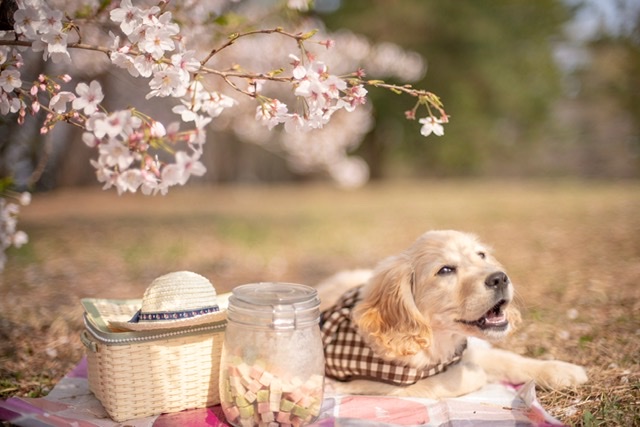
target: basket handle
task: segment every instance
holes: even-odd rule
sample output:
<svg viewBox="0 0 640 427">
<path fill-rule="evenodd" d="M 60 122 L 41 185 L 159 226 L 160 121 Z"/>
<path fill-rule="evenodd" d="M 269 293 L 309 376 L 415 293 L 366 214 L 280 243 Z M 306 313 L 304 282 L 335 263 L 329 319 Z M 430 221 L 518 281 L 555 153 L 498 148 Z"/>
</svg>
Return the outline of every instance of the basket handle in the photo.
<svg viewBox="0 0 640 427">
<path fill-rule="evenodd" d="M 98 351 L 98 347 L 96 343 L 90 338 L 89 333 L 85 330 L 81 332 L 80 338 L 85 347 L 92 352 L 95 353 Z"/>
</svg>

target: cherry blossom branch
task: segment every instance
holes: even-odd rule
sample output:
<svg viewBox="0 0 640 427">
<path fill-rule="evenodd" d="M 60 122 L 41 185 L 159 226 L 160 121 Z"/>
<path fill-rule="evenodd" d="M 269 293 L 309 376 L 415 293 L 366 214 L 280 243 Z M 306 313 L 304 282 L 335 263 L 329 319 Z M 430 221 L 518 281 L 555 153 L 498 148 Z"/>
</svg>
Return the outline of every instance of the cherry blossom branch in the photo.
<svg viewBox="0 0 640 427">
<path fill-rule="evenodd" d="M 330 50 L 335 42 L 314 40 L 317 31 L 291 32 L 280 26 L 233 33 L 199 60 L 194 49 L 190 49 L 179 25 L 169 9 L 170 2 L 162 1 L 151 7 L 134 6 L 131 0 L 122 0 L 113 8 L 110 1 L 102 2 L 92 19 L 75 21 L 62 12 L 51 8 L 44 0 L 25 0 L 17 3 L 18 9 L 13 15 L 13 32 L 0 32 L 0 115 L 16 114 L 18 123 L 23 124 L 28 113 L 34 115 L 41 110 L 48 112 L 41 128 L 43 134 L 52 130 L 61 121 L 83 129 L 82 141 L 96 151 L 97 159 L 90 161 L 105 189 L 115 187 L 118 193 L 141 191 L 145 194 L 165 194 L 171 186 L 185 184 L 191 177 L 204 174 L 206 169 L 200 161 L 208 124 L 225 111 L 236 106 L 239 101 L 212 88 L 217 78 L 233 92 L 249 98 L 256 103 L 254 119 L 269 130 L 282 127 L 281 137 L 325 128 L 339 111 L 353 113 L 366 102 L 367 87 L 374 87 L 413 97 L 417 102 L 405 114 L 408 119 L 416 119 L 419 109 L 426 108 L 427 116 L 420 119 L 422 135 L 443 135 L 443 125 L 449 119 L 439 98 L 433 93 L 406 85 L 393 85 L 380 80 L 366 80 L 363 70 L 336 76 L 309 48 L 309 43 L 316 43 Z M 22 82 L 21 70 L 24 64 L 21 52 L 25 49 L 42 53 L 42 60 L 62 64 L 71 62 L 69 51 L 74 49 L 98 52 L 107 56 L 110 65 L 124 69 L 134 78 L 145 79 L 149 88 L 145 99 L 156 97 L 171 98 L 178 104 L 171 109 L 181 120 L 165 126 L 135 108 L 107 111 L 102 104 L 105 97 L 99 82 L 78 82 L 73 90 L 61 87 L 72 80 L 70 76 L 41 76 L 33 83 Z M 235 45 L 238 51 L 248 46 L 237 41 L 255 36 L 278 34 L 295 42 L 297 53 L 281 59 L 285 65 L 266 72 L 251 72 L 238 65 L 222 71 L 210 65 L 211 59 Z M 366 166 L 347 161 L 347 150 L 354 146 L 347 138 L 333 155 L 322 159 L 331 176 L 340 176 L 344 182 L 363 183 L 368 175 Z M 108 33 L 109 46 L 83 42 L 83 28 L 92 25 L 103 25 L 119 34 Z M 263 82 L 272 82 L 288 93 L 296 102 L 291 109 L 275 95 L 266 96 L 262 91 Z M 26 240 L 26 236 L 0 231 L 0 271 L 4 263 L 4 250 L 11 244 L 17 246 Z M 17 208 L 5 202 L 4 189 L 0 178 L 0 215 L 15 219 Z M 297 156 L 304 149 L 321 157 L 323 148 L 309 146 L 307 137 L 299 137 L 304 143 L 299 146 Z M 293 136 L 281 149 L 289 155 L 295 144 Z M 160 161 L 154 150 L 170 154 L 170 161 Z M 356 167 L 357 178 L 348 177 Z M 361 131 L 363 136 L 369 125 L 363 125 Z M 352 123 L 342 129 L 354 129 Z M 214 78 L 205 80 L 205 74 Z"/>
<path fill-rule="evenodd" d="M 113 50 L 102 46 L 91 45 L 84 43 L 77 42 L 75 43 L 70 43 L 66 45 L 67 48 L 87 50 L 95 51 L 103 53 L 108 56 Z M 15 40 L 4 40 L 0 39 L 0 46 L 12 46 L 33 47 L 33 41 Z"/>
<path fill-rule="evenodd" d="M 222 71 L 210 68 L 204 66 L 214 55 L 229 47 L 241 38 L 262 34 L 272 34 L 277 33 L 296 40 L 302 52 L 306 52 L 303 43 L 314 35 L 315 31 L 304 33 L 293 33 L 285 31 L 280 27 L 271 29 L 255 30 L 242 33 L 235 33 L 230 36 L 228 42 L 218 48 L 212 49 L 208 55 L 200 63 L 200 68 L 194 75 L 194 80 L 201 73 L 213 74 L 219 76 L 234 90 L 247 96 L 255 97 L 254 93 L 242 89 L 229 79 L 238 78 L 251 81 L 260 80 L 266 80 L 283 83 L 290 83 L 294 81 L 294 77 L 277 76 L 273 73 L 255 73 Z M 397 94 L 404 93 L 419 99 L 413 109 L 407 114 L 407 118 L 415 118 L 415 111 L 419 105 L 425 105 L 432 120 L 431 105 L 439 111 L 441 116 L 439 120 L 443 123 L 448 121 L 439 98 L 430 92 L 413 88 L 411 85 L 393 85 L 380 80 L 371 80 L 353 79 L 354 84 L 364 84 L 390 90 Z M 90 50 L 105 53 L 108 57 L 113 53 L 113 49 L 78 42 L 67 44 L 68 48 Z M 32 46 L 32 42 L 15 40 L 11 41 L 0 40 L 0 45 L 7 45 Z M 134 56 L 141 53 L 135 49 L 131 49 L 129 53 Z M 171 63 L 167 58 L 160 58 L 159 63 Z"/>
<path fill-rule="evenodd" d="M 301 34 L 303 33 L 294 34 L 286 31 L 281 27 L 277 27 L 272 29 L 263 29 L 255 30 L 239 33 L 233 33 L 228 37 L 228 41 L 221 46 L 222 47 L 212 49 L 206 57 L 200 62 L 203 66 L 214 56 L 223 50 L 231 46 L 238 40 L 242 38 L 260 34 L 265 34 L 265 35 L 277 33 L 292 38 L 298 42 L 310 38 L 313 34 L 309 33 Z"/>
</svg>

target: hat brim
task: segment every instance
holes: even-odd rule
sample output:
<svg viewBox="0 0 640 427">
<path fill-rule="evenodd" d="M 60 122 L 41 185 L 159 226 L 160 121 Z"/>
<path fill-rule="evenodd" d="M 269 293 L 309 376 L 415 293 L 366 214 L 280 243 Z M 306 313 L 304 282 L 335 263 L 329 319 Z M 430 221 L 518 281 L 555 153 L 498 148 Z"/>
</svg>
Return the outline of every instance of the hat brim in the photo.
<svg viewBox="0 0 640 427">
<path fill-rule="evenodd" d="M 143 331 L 162 330 L 183 328 L 193 326 L 200 326 L 205 324 L 226 321 L 226 310 L 222 310 L 215 312 L 205 314 L 195 317 L 181 319 L 145 321 L 138 322 L 122 321 L 110 321 L 109 326 L 113 329 L 129 331 Z"/>
</svg>

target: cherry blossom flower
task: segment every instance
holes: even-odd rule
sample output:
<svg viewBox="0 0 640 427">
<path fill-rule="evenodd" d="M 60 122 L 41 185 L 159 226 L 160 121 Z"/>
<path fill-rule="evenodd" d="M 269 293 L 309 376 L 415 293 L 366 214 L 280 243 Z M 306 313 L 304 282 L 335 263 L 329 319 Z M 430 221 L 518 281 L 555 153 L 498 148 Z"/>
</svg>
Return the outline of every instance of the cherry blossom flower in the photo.
<svg viewBox="0 0 640 427">
<path fill-rule="evenodd" d="M 187 92 L 187 87 L 179 71 L 174 67 L 169 67 L 154 73 L 154 76 L 149 83 L 151 90 L 145 97 L 147 99 L 154 97 L 168 97 L 166 96 L 181 97 Z"/>
<path fill-rule="evenodd" d="M 53 32 L 57 32 L 61 31 L 63 27 L 62 20 L 63 16 L 64 16 L 62 12 L 58 10 L 53 10 L 49 9 L 44 11 L 41 18 L 39 28 L 38 27 L 39 32 L 45 34 Z"/>
<path fill-rule="evenodd" d="M 17 229 L 17 219 L 19 214 L 20 208 L 18 204 L 10 202 L 9 203 L 4 195 L 0 197 L 0 271 L 3 269 L 6 262 L 6 257 L 5 253 L 6 249 L 12 246 L 18 248 L 28 242 L 28 237 L 26 233 Z M 23 194 L 17 197 L 19 202 L 23 205 L 30 203 L 30 197 Z"/>
<path fill-rule="evenodd" d="M 294 61 L 290 64 L 294 67 L 292 71 L 292 75 L 295 79 L 300 80 L 301 80 L 306 76 L 307 72 L 306 68 L 303 66 L 301 61 L 296 55 L 290 54 L 288 57 Z"/>
<path fill-rule="evenodd" d="M 104 165 L 110 167 L 116 166 L 122 171 L 127 169 L 134 161 L 134 157 L 128 148 L 120 141 L 116 139 L 110 139 L 106 142 L 99 145 L 100 156 L 104 159 Z"/>
<path fill-rule="evenodd" d="M 95 133 L 96 128 L 99 128 L 99 122 L 106 119 L 107 115 L 106 113 L 99 111 L 89 117 L 85 122 L 85 129 L 91 133 Z M 101 139 L 104 135 L 104 134 L 100 136 Z"/>
<path fill-rule="evenodd" d="M 161 188 L 159 184 L 159 180 L 153 172 L 149 170 L 140 170 L 140 174 L 141 178 L 140 188 L 141 192 L 145 195 L 154 195 L 159 193 L 163 195 L 167 193 L 168 188 Z M 148 165 L 147 168 L 160 168 L 153 165 Z"/>
<path fill-rule="evenodd" d="M 187 105 L 189 104 L 185 105 L 177 105 L 172 108 L 172 111 L 177 114 L 181 116 L 181 120 L 184 122 L 190 122 L 195 120 L 197 116 L 198 116 L 196 112 L 194 112 L 192 108 Z"/>
<path fill-rule="evenodd" d="M 8 46 L 0 46 L 0 65 L 5 63 L 7 60 L 9 55 L 10 49 Z"/>
<path fill-rule="evenodd" d="M 286 119 L 288 110 L 286 105 L 277 99 L 273 99 L 268 102 L 264 102 L 256 108 L 256 120 L 263 122 L 267 127 L 270 130 Z"/>
<path fill-rule="evenodd" d="M 149 127 L 150 131 L 150 135 L 155 138 L 161 138 L 167 135 L 167 133 L 166 129 L 162 123 L 157 121 L 153 121 Z"/>
<path fill-rule="evenodd" d="M 64 114 L 67 110 L 67 104 L 72 101 L 76 98 L 74 94 L 70 92 L 66 91 L 62 91 L 55 94 L 51 99 L 49 103 L 49 108 L 55 112 L 59 114 Z"/>
<path fill-rule="evenodd" d="M 113 9 L 110 13 L 110 17 L 113 22 L 120 23 L 120 28 L 124 34 L 128 36 L 133 33 L 134 29 L 139 26 L 142 20 L 141 12 L 139 8 L 132 6 L 131 0 L 121 0 L 120 7 Z"/>
<path fill-rule="evenodd" d="M 151 26 L 159 24 L 159 20 L 157 16 L 161 10 L 158 6 L 154 6 L 140 11 L 143 26 Z M 169 17 L 170 19 L 170 14 Z"/>
<path fill-rule="evenodd" d="M 310 105 L 316 108 L 323 108 L 329 99 L 324 96 L 324 85 L 317 79 L 305 79 L 299 83 L 294 92 L 295 95 L 306 98 Z"/>
<path fill-rule="evenodd" d="M 305 121 L 298 113 L 294 113 L 286 116 L 284 122 L 284 127 L 286 132 L 298 132 L 303 131 L 308 129 Z"/>
<path fill-rule="evenodd" d="M 132 77 L 136 77 L 140 76 L 140 72 L 137 68 L 133 57 L 127 54 L 117 51 L 110 53 L 110 58 L 113 64 L 119 67 L 127 70 Z M 149 70 L 149 75 L 151 74 L 151 70 Z"/>
<path fill-rule="evenodd" d="M 8 93 L 12 92 L 16 89 L 21 87 L 22 83 L 20 76 L 20 72 L 17 70 L 8 68 L 3 70 L 0 74 L 0 88 L 4 91 Z"/>
<path fill-rule="evenodd" d="M 230 108 L 237 104 L 236 100 L 223 94 L 215 92 L 209 92 L 204 98 L 200 100 L 201 104 L 201 110 L 205 111 L 210 117 L 214 118 L 219 116 L 225 109 Z"/>
<path fill-rule="evenodd" d="M 264 84 L 264 80 L 255 79 L 253 79 L 247 82 L 247 92 L 251 94 L 255 95 L 261 92 Z"/>
<path fill-rule="evenodd" d="M 70 56 L 67 47 L 67 33 L 58 30 L 54 30 L 41 36 L 41 42 L 45 44 L 43 59 L 46 60 L 50 57 L 53 63 L 70 62 Z"/>
<path fill-rule="evenodd" d="M 97 147 L 100 143 L 101 139 L 97 137 L 91 132 L 84 132 L 82 135 L 82 140 L 88 147 L 93 148 Z"/>
<path fill-rule="evenodd" d="M 200 115 L 196 115 L 194 122 L 195 128 L 196 126 L 196 131 L 191 133 L 191 139 L 188 141 L 192 144 L 204 144 L 205 140 L 206 131 L 205 130 L 206 126 L 212 121 L 211 117 Z"/>
<path fill-rule="evenodd" d="M 431 116 L 420 119 L 419 118 L 419 122 L 422 126 L 420 131 L 423 136 L 428 136 L 432 133 L 438 136 L 442 136 L 444 133 L 444 129 L 442 125 L 442 120 Z"/>
<path fill-rule="evenodd" d="M 334 112 L 343 108 L 350 112 L 365 101 L 366 90 L 360 85 L 350 87 L 344 79 L 329 73 L 327 65 L 321 61 L 312 61 L 307 67 L 303 67 L 299 58 L 294 55 L 288 55 L 294 61 L 290 64 L 294 67 L 292 73 L 295 80 L 294 89 L 294 95 L 304 99 L 306 108 L 303 114 L 293 114 L 278 121 L 285 123 L 286 132 L 307 131 L 324 127 L 329 121 Z M 275 121 L 271 118 L 265 121 L 263 112 L 263 122 L 269 125 L 273 125 Z"/>
<path fill-rule="evenodd" d="M 176 162 L 165 167 L 162 173 L 162 182 L 164 186 L 178 184 L 183 185 L 187 182 L 191 175 L 202 176 L 206 171 L 206 169 L 202 163 L 195 157 L 191 157 L 183 151 L 178 151 L 175 156 Z"/>
<path fill-rule="evenodd" d="M 92 80 L 88 86 L 86 83 L 79 83 L 76 87 L 77 98 L 73 100 L 73 108 L 77 110 L 83 110 L 86 115 L 91 115 L 98 111 L 98 105 L 103 101 L 104 97 L 100 83 L 98 81 Z"/>
<path fill-rule="evenodd" d="M 17 112 L 24 108 L 25 108 L 25 104 L 20 98 L 16 97 L 11 97 L 6 93 L 2 92 L 0 95 L 0 114 L 4 115 Z"/>
<path fill-rule="evenodd" d="M 187 76 L 182 77 L 188 81 L 188 77 L 190 72 L 195 72 L 199 70 L 201 66 L 200 62 L 197 58 L 194 50 L 189 50 L 179 53 L 177 53 L 171 56 L 171 62 L 177 70 L 179 70 Z"/>
<path fill-rule="evenodd" d="M 100 140 L 106 137 L 114 138 L 122 132 L 123 127 L 120 121 L 118 112 L 115 112 L 110 115 L 102 114 L 91 116 L 92 122 L 91 128 L 94 136 Z"/>
<path fill-rule="evenodd" d="M 140 76 L 145 77 L 150 77 L 153 73 L 157 66 L 155 60 L 149 55 L 137 55 L 133 61 L 136 69 Z"/>
<path fill-rule="evenodd" d="M 128 169 L 118 175 L 115 183 L 118 193 L 121 194 L 128 191 L 131 192 L 136 192 L 137 190 L 143 182 L 143 178 L 142 173 L 139 169 Z"/>
<path fill-rule="evenodd" d="M 97 118 L 92 121 L 91 129 L 97 138 L 102 138 L 106 136 L 110 138 L 114 138 L 120 135 L 126 138 L 136 129 L 140 127 L 141 123 L 139 118 L 133 116 L 130 110 L 119 110 L 108 115 L 102 114 L 91 116 Z"/>
<path fill-rule="evenodd" d="M 38 0 L 25 1 L 14 14 L 16 33 L 32 41 L 31 48 L 34 52 L 43 52 L 43 60 L 51 59 L 54 63 L 69 62 L 70 56 L 67 50 L 67 42 L 68 34 L 63 31 L 62 12 L 49 8 L 47 4 Z"/>
<path fill-rule="evenodd" d="M 357 106 L 362 105 L 366 103 L 366 96 L 368 92 L 362 85 L 359 85 L 350 87 L 345 90 L 345 95 L 337 102 L 337 107 L 342 108 L 349 112 L 354 111 Z"/>
<path fill-rule="evenodd" d="M 152 28 L 147 29 L 144 35 L 144 39 L 138 43 L 139 48 L 144 52 L 149 54 L 153 59 L 158 60 L 164 56 L 165 51 L 170 51 L 174 49 L 174 43 L 171 38 L 173 34 L 165 29 L 163 28 Z"/>
<path fill-rule="evenodd" d="M 335 99 L 339 97 L 342 91 L 347 90 L 347 83 L 342 79 L 334 75 L 328 75 L 324 81 L 324 87 L 326 92 L 331 98 Z"/>
<path fill-rule="evenodd" d="M 322 129 L 330 120 L 332 115 L 336 110 L 335 106 L 327 109 L 316 109 L 313 113 L 308 115 L 304 124 L 304 128 L 300 130 Z"/>
<path fill-rule="evenodd" d="M 14 27 L 17 33 L 22 35 L 32 40 L 37 38 L 38 34 L 38 30 L 41 24 L 41 15 L 40 10 L 29 6 L 30 7 L 20 8 L 14 13 L 14 21 L 15 19 Z"/>
<path fill-rule="evenodd" d="M 111 188 L 115 183 L 117 179 L 117 174 L 109 166 L 104 163 L 104 157 L 100 156 L 98 160 L 90 159 L 90 163 L 96 170 L 96 178 L 99 182 L 104 183 L 102 189 L 105 190 Z"/>
</svg>

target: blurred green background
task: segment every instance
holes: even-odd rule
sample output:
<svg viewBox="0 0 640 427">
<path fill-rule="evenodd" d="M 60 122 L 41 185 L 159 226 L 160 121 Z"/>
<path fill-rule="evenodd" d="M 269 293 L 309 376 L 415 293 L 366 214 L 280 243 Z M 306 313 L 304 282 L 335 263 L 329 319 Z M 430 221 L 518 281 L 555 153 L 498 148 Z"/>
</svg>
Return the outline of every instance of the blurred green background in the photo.
<svg viewBox="0 0 640 427">
<path fill-rule="evenodd" d="M 340 9 L 323 15 L 331 29 L 348 27 L 377 41 L 390 41 L 420 53 L 427 59 L 428 69 L 424 79 L 416 84 L 440 95 L 452 120 L 441 139 L 423 139 L 397 112 L 407 108 L 406 99 L 381 91 L 371 91 L 377 124 L 361 148 L 376 177 L 399 173 L 426 176 L 566 176 L 620 178 L 638 178 L 640 174 L 640 4 L 634 1 L 599 0 L 579 1 L 547 0 L 461 0 L 451 1 L 417 0 L 389 1 L 348 0 L 340 2 L 326 1 Z"/>
</svg>

